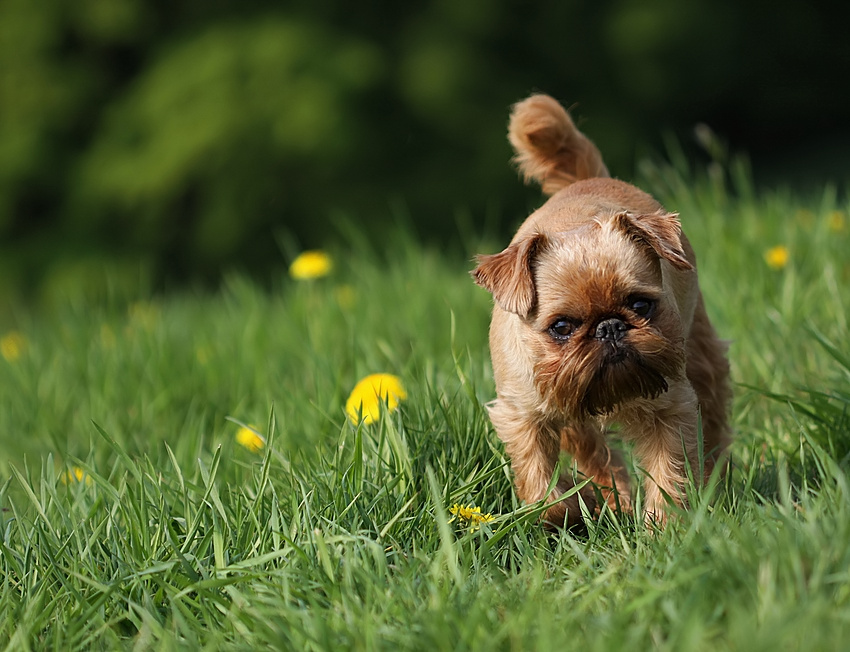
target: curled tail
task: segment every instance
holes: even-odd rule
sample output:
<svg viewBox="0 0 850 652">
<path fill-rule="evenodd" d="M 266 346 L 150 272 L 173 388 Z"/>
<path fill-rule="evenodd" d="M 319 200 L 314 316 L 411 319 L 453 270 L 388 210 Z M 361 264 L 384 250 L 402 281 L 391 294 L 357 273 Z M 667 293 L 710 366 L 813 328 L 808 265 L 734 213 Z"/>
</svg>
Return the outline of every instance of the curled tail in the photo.
<svg viewBox="0 0 850 652">
<path fill-rule="evenodd" d="M 526 182 L 534 181 L 540 184 L 544 193 L 551 195 L 562 188 L 582 179 L 610 176 L 597 148 L 587 137 L 578 130 L 566 110 L 552 97 L 542 94 L 534 94 L 513 106 L 510 119 L 508 138 L 515 151 L 514 160 Z"/>
</svg>

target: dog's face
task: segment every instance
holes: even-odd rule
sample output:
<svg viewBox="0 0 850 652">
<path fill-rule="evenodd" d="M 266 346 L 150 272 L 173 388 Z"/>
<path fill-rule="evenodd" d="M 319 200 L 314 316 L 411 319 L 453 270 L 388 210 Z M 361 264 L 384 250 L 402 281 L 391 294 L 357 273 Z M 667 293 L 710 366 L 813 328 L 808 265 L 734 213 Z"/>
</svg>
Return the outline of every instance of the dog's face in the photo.
<svg viewBox="0 0 850 652">
<path fill-rule="evenodd" d="M 636 398 L 654 399 L 667 390 L 669 381 L 683 377 L 685 360 L 683 327 L 671 289 L 665 282 L 665 265 L 687 270 L 692 268 L 682 252 L 677 216 L 666 213 L 638 216 L 624 212 L 605 219 L 594 220 L 562 233 L 536 233 L 520 238 L 500 254 L 481 257 L 474 273 L 477 281 L 492 292 L 501 309 L 519 316 L 522 346 L 533 365 L 535 386 L 547 409 L 553 409 L 571 417 L 604 416 Z"/>
</svg>

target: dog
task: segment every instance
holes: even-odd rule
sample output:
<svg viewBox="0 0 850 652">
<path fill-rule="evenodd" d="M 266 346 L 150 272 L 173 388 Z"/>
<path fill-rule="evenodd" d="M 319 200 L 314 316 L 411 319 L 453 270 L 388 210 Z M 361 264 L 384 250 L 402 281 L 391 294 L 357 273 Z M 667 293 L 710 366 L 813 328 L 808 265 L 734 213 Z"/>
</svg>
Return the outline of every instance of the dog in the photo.
<svg viewBox="0 0 850 652">
<path fill-rule="evenodd" d="M 538 182 L 549 199 L 525 220 L 504 252 L 478 256 L 472 278 L 493 295 L 494 305 L 489 338 L 497 398 L 488 405 L 490 419 L 510 458 L 517 495 L 526 504 L 545 499 L 550 505 L 541 518 L 552 527 L 569 527 L 582 523 L 579 495 L 590 511 L 599 511 L 597 495 L 614 509 L 632 511 L 630 479 L 622 453 L 608 444 L 609 429 L 617 423 L 619 437 L 633 444 L 633 454 L 646 475 L 643 503 L 646 521 L 664 524 L 669 516 L 668 502 L 686 508 L 686 486 L 690 477 L 703 484 L 722 459 L 730 441 L 728 414 L 731 397 L 726 343 L 719 339 L 707 315 L 698 282 L 694 252 L 681 229 L 679 217 L 637 187 L 611 177 L 596 146 L 578 129 L 565 109 L 551 97 L 537 93 L 512 106 L 508 133 L 518 167 L 526 182 Z M 562 451 L 571 456 L 579 474 L 593 482 L 564 501 L 558 498 L 575 485 L 575 477 L 553 478 Z"/>
</svg>

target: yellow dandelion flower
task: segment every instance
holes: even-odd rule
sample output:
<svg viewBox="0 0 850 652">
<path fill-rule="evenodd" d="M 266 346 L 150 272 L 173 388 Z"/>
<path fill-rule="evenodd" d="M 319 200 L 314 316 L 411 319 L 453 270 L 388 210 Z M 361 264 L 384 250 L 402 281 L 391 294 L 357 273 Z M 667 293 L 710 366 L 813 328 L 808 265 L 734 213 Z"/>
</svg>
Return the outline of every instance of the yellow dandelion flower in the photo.
<svg viewBox="0 0 850 652">
<path fill-rule="evenodd" d="M 407 395 L 398 377 L 390 374 L 378 373 L 365 377 L 356 384 L 346 403 L 346 411 L 351 420 L 356 423 L 360 420 L 366 424 L 374 423 L 380 416 L 382 407 L 386 402 L 386 407 L 391 411 L 395 409 L 401 401 L 406 399 Z"/>
<path fill-rule="evenodd" d="M 87 486 L 93 483 L 91 479 L 82 468 L 74 466 L 60 476 L 62 483 L 67 485 L 84 482 Z"/>
<path fill-rule="evenodd" d="M 294 279 L 299 280 L 308 280 L 323 277 L 329 274 L 332 268 L 332 260 L 328 254 L 319 250 L 313 250 L 301 253 L 292 263 L 289 269 L 290 276 Z"/>
<path fill-rule="evenodd" d="M 468 526 L 472 530 L 477 529 L 481 523 L 486 523 L 494 521 L 494 517 L 490 513 L 482 514 L 480 508 L 475 506 L 465 506 L 458 504 L 454 504 L 449 510 L 453 517 L 452 521 L 457 520 Z"/>
<path fill-rule="evenodd" d="M 236 442 L 250 451 L 255 453 L 261 451 L 265 446 L 265 439 L 262 437 L 254 426 L 243 427 L 240 427 L 236 435 Z"/>
<path fill-rule="evenodd" d="M 830 212 L 827 219 L 827 224 L 830 231 L 836 233 L 842 232 L 845 227 L 845 215 L 840 211 L 836 210 Z"/>
<path fill-rule="evenodd" d="M 17 331 L 12 331 L 0 338 L 0 352 L 7 361 L 13 362 L 19 359 L 26 347 L 27 343 L 26 339 L 22 334 Z"/>
<path fill-rule="evenodd" d="M 780 245 L 770 249 L 765 252 L 765 259 L 768 266 L 773 269 L 778 270 L 783 268 L 788 264 L 789 258 L 789 251 L 787 247 Z"/>
</svg>

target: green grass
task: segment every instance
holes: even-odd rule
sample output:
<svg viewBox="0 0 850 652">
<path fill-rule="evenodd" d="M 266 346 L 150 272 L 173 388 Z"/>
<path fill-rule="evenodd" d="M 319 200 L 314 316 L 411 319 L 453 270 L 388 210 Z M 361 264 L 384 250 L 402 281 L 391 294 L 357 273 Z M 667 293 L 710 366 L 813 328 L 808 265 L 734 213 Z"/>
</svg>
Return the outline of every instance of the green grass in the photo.
<svg viewBox="0 0 850 652">
<path fill-rule="evenodd" d="M 16 326 L 27 342 L 17 361 L 0 360 L 0 508 L 0 649 L 293 649 L 588 650 L 845 649 L 850 631 L 850 486 L 848 482 L 850 379 L 847 320 L 850 273 L 849 209 L 828 189 L 811 201 L 783 192 L 754 192 L 737 163 L 726 181 L 716 169 L 691 174 L 681 164 L 646 169 L 644 185 L 680 216 L 699 256 L 702 286 L 717 329 L 732 342 L 730 355 L 736 384 L 734 470 L 719 486 L 695 493 L 693 509 L 656 534 L 634 520 L 605 513 L 581 536 L 546 534 L 535 521 L 539 508 L 516 503 L 505 455 L 486 418 L 484 405 L 494 394 L 486 343 L 491 298 L 465 275 L 473 252 L 496 250 L 503 242 L 464 242 L 448 253 L 423 248 L 405 226 L 378 243 L 365 241 L 350 227 L 332 250 L 336 266 L 331 277 L 298 284 L 284 276 L 269 291 L 235 275 L 215 294 L 175 293 L 129 305 L 117 298 L 93 304 L 72 301 L 48 314 L 19 313 Z M 371 426 L 355 427 L 345 420 L 344 399 L 359 378 L 377 371 L 400 375 L 409 395 L 402 407 Z M 479 506 L 496 518 L 473 532 L 450 518 L 453 503 Z M 238 423 L 253 424 L 269 439 L 264 451 L 253 453 L 235 443 Z M 766 266 L 764 252 L 777 244 L 789 247 L 789 263 L 779 271 Z M 66 472 L 77 467 L 86 473 L 82 481 L 68 480 Z"/>
</svg>

